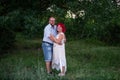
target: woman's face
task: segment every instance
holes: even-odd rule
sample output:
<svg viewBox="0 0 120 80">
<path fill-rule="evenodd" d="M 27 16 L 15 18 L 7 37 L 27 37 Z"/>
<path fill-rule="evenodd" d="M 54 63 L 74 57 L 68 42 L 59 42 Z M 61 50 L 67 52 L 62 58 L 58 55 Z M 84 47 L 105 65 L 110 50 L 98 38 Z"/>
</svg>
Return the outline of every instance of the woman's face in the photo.
<svg viewBox="0 0 120 80">
<path fill-rule="evenodd" d="M 60 25 L 58 25 L 57 30 L 58 32 L 62 32 L 62 27 L 61 29 Z"/>
</svg>

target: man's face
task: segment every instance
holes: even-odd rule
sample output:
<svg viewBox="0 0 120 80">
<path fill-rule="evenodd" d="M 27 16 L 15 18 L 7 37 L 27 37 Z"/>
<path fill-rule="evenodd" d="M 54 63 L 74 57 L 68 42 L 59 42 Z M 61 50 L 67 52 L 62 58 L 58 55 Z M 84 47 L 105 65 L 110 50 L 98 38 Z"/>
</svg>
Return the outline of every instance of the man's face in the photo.
<svg viewBox="0 0 120 80">
<path fill-rule="evenodd" d="M 49 23 L 52 25 L 56 24 L 55 23 L 55 17 L 54 19 L 53 17 L 49 19 Z"/>
</svg>

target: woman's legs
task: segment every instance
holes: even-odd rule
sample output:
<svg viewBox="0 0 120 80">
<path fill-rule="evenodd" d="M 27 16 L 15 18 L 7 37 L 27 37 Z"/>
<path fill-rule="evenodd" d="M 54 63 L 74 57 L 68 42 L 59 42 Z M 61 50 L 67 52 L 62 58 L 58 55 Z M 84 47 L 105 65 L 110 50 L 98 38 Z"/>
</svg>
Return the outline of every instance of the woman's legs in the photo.
<svg viewBox="0 0 120 80">
<path fill-rule="evenodd" d="M 62 66 L 62 69 L 61 73 L 65 74 L 65 66 Z"/>
<path fill-rule="evenodd" d="M 65 66 L 62 66 L 62 70 L 61 73 L 58 74 L 58 76 L 65 76 Z"/>
</svg>

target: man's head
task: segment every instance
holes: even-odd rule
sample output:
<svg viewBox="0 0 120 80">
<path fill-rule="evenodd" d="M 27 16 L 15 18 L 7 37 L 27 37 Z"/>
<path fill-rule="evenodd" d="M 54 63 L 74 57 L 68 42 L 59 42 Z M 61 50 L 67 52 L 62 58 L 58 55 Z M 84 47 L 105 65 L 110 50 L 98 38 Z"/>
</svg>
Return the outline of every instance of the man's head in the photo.
<svg viewBox="0 0 120 80">
<path fill-rule="evenodd" d="M 55 23 L 55 18 L 54 17 L 50 17 L 49 20 L 49 24 L 54 25 Z"/>
</svg>

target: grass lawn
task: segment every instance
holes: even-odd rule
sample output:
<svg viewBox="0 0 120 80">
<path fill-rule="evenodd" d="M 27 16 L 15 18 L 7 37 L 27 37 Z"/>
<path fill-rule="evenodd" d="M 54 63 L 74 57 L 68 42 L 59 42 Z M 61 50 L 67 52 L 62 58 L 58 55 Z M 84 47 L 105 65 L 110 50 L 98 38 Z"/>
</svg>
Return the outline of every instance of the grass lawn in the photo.
<svg viewBox="0 0 120 80">
<path fill-rule="evenodd" d="M 120 47 L 110 46 L 108 46 L 101 42 L 93 40 L 83 40 L 71 41 L 67 41 L 66 45 L 66 49 L 67 67 L 67 72 L 65 77 L 58 77 L 57 75 L 59 72 L 53 69 L 54 75 L 47 75 L 46 72 L 45 67 L 45 63 L 43 57 L 43 53 L 41 47 L 41 40 L 38 39 L 32 40 L 18 39 L 16 43 L 16 46 L 14 50 L 13 51 L 1 56 L 0 57 L 0 80 L 120 80 Z M 39 51 L 38 49 L 39 47 Z"/>
</svg>

